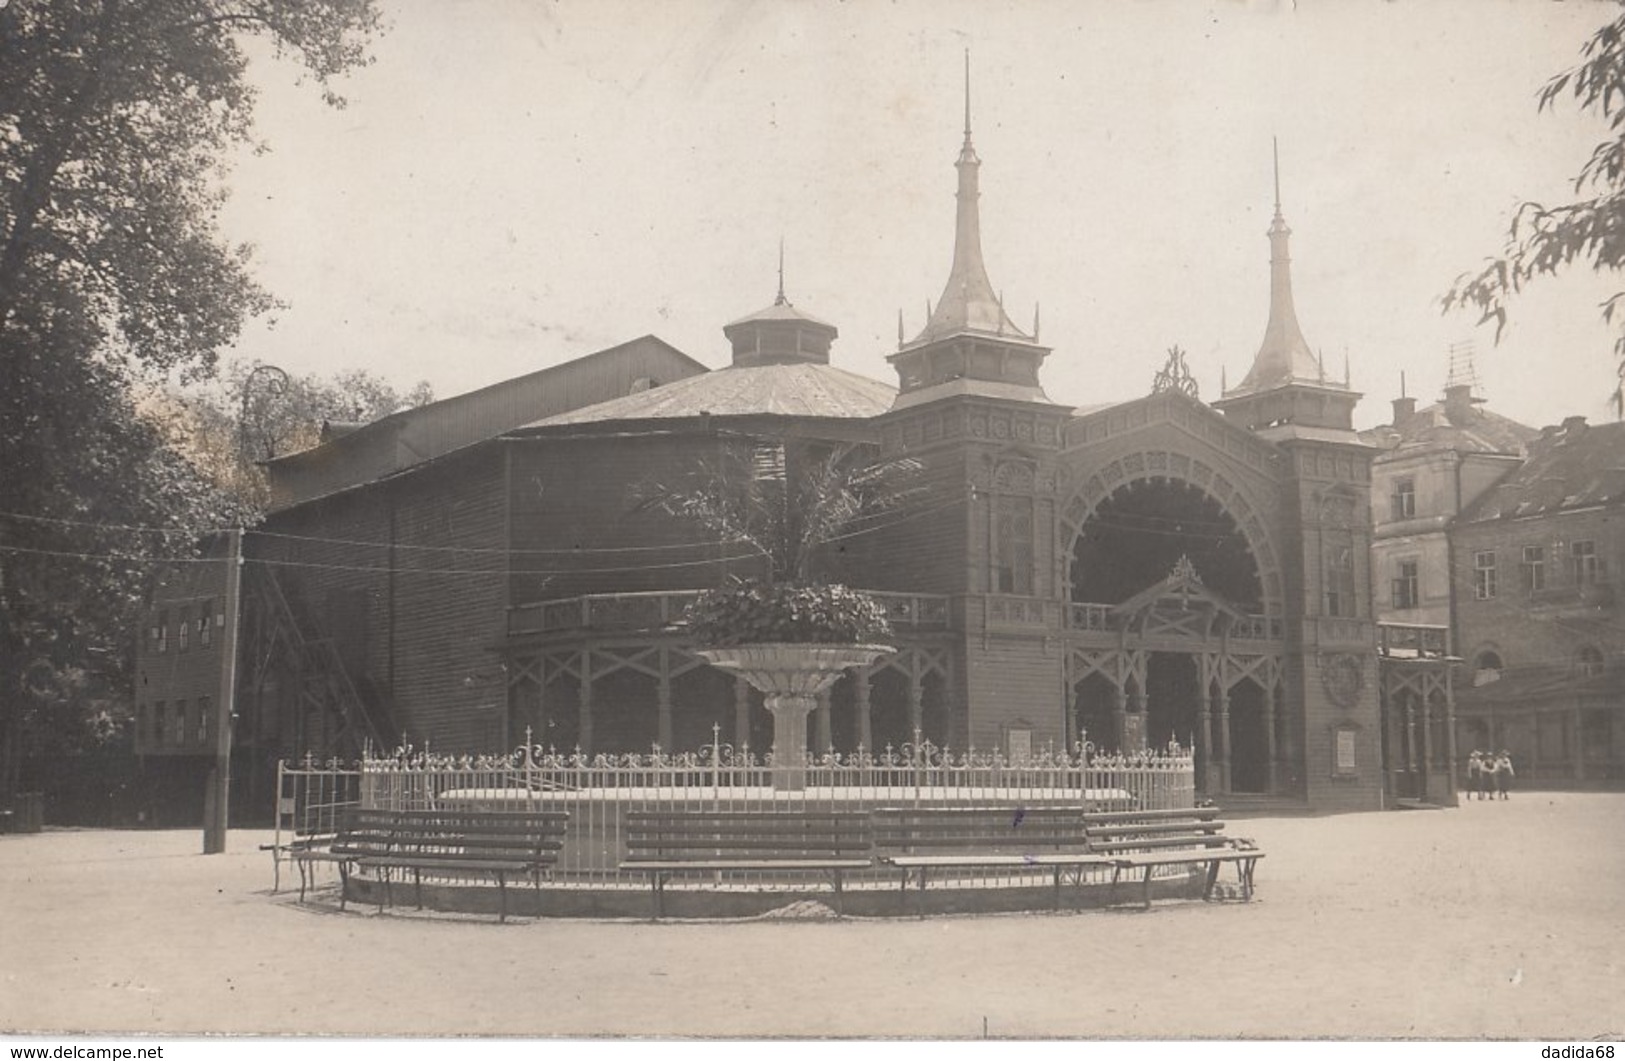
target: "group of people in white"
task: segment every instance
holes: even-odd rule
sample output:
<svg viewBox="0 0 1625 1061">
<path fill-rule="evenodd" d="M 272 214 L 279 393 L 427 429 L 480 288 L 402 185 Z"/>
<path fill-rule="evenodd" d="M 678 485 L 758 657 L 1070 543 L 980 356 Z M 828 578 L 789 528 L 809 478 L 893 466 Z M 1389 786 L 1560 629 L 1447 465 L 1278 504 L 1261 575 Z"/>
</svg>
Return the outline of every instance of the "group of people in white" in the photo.
<svg viewBox="0 0 1625 1061">
<path fill-rule="evenodd" d="M 1468 798 L 1491 799 L 1507 799 L 1511 781 L 1515 774 L 1509 751 L 1503 750 L 1499 754 L 1475 750 L 1469 755 L 1467 767 L 1467 780 Z"/>
</svg>

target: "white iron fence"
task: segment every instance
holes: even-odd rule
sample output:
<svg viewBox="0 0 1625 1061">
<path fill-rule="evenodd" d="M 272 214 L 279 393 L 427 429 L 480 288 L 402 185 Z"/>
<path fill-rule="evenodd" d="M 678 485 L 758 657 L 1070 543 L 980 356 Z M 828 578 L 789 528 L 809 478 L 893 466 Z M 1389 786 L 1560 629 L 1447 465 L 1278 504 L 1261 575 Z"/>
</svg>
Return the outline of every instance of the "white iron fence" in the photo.
<svg viewBox="0 0 1625 1061">
<path fill-rule="evenodd" d="M 290 794 L 287 837 L 279 815 L 278 851 L 331 831 L 336 809 L 345 804 L 385 810 L 454 809 L 568 811 L 570 816 L 565 842 L 551 880 L 554 886 L 647 887 L 646 877 L 622 874 L 617 868 L 625 854 L 624 823 L 629 810 L 743 810 L 836 808 L 865 811 L 886 807 L 1083 805 L 1098 810 L 1187 808 L 1195 805 L 1194 760 L 1182 749 L 1128 755 L 1095 753 L 1086 745 L 1069 751 L 1050 749 L 1013 761 L 998 753 L 952 752 L 925 741 L 880 753 L 827 754 L 810 762 L 804 789 L 774 790 L 770 756 L 759 758 L 717 742 L 695 754 L 564 755 L 530 745 L 496 756 L 443 756 L 403 749 L 393 755 L 369 758 L 349 769 L 311 764 L 281 768 L 283 790 Z"/>
</svg>

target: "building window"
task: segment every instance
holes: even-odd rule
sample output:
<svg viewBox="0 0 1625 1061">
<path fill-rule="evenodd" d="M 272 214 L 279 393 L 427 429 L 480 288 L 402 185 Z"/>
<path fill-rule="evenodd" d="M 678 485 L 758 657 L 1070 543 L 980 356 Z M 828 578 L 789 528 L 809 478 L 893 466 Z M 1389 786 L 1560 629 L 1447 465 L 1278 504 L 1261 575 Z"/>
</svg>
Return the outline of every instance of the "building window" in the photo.
<svg viewBox="0 0 1625 1061">
<path fill-rule="evenodd" d="M 152 743 L 161 744 L 165 741 L 168 717 L 167 710 L 167 705 L 165 701 L 156 701 L 151 706 L 151 720 L 152 724 L 150 732 Z"/>
<path fill-rule="evenodd" d="M 1474 553 L 1474 595 L 1476 600 L 1490 600 L 1495 598 L 1497 593 L 1497 554 L 1493 551 L 1483 551 Z"/>
<path fill-rule="evenodd" d="M 996 548 L 992 590 L 997 593 L 1021 595 L 1031 595 L 1033 578 L 1032 505 L 1031 499 L 1023 497 L 1002 497 L 998 499 L 996 534 Z"/>
<path fill-rule="evenodd" d="M 191 620 L 190 609 L 183 608 L 179 611 L 177 633 L 177 651 L 184 652 L 188 650 L 190 637 L 190 624 Z"/>
<path fill-rule="evenodd" d="M 1572 575 L 1575 585 L 1581 587 L 1594 585 L 1600 581 L 1601 568 L 1594 541 L 1584 540 L 1571 542 L 1570 553 Z"/>
<path fill-rule="evenodd" d="M 212 644 L 213 628 L 213 600 L 203 601 L 199 608 L 199 615 L 197 621 L 198 644 L 200 648 L 206 648 Z"/>
<path fill-rule="evenodd" d="M 201 746 L 206 745 L 209 739 L 209 729 L 211 709 L 211 699 L 207 697 L 200 697 L 197 702 L 196 743 Z"/>
<path fill-rule="evenodd" d="M 1601 675 L 1605 668 L 1605 660 L 1601 651 L 1594 646 L 1583 646 L 1577 654 L 1577 669 L 1580 676 L 1589 678 Z"/>
<path fill-rule="evenodd" d="M 187 701 L 183 699 L 174 701 L 172 721 L 167 731 L 167 738 L 175 744 L 185 744 L 186 736 L 187 712 Z"/>
<path fill-rule="evenodd" d="M 1540 592 L 1545 588 L 1546 580 L 1544 546 L 1524 546 L 1522 552 L 1522 563 L 1521 568 L 1523 589 L 1526 595 Z"/>
<path fill-rule="evenodd" d="M 1396 574 L 1392 584 L 1392 603 L 1394 608 L 1400 610 L 1417 608 L 1420 604 L 1419 589 L 1418 561 L 1414 559 L 1398 560 Z"/>
<path fill-rule="evenodd" d="M 1326 574 L 1326 615 L 1334 617 L 1351 617 L 1355 614 L 1353 549 L 1346 547 L 1334 547 L 1328 559 Z"/>
<path fill-rule="evenodd" d="M 1472 683 L 1474 687 L 1486 685 L 1499 680 L 1504 669 L 1504 665 L 1501 658 L 1496 652 L 1487 650 L 1478 655 L 1474 663 L 1474 672 Z"/>
<path fill-rule="evenodd" d="M 154 636 L 154 649 L 156 653 L 163 654 L 167 652 L 168 642 L 168 630 L 169 614 L 167 610 L 163 610 L 158 613 Z"/>
<path fill-rule="evenodd" d="M 1392 518 L 1396 520 L 1411 518 L 1416 515 L 1416 506 L 1415 483 L 1413 478 L 1406 477 L 1395 480 L 1392 498 Z"/>
</svg>

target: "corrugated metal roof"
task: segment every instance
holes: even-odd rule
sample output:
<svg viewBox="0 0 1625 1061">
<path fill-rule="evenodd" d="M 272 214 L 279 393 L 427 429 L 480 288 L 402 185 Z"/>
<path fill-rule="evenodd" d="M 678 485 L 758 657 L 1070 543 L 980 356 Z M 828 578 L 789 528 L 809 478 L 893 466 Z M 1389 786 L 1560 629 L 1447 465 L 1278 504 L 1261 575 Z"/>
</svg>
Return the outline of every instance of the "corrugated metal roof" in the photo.
<svg viewBox="0 0 1625 1061">
<path fill-rule="evenodd" d="M 725 368 L 532 422 L 522 429 L 574 424 L 716 416 L 777 415 L 797 417 L 868 419 L 889 411 L 897 392 L 894 387 L 829 365 L 807 363 Z"/>
</svg>

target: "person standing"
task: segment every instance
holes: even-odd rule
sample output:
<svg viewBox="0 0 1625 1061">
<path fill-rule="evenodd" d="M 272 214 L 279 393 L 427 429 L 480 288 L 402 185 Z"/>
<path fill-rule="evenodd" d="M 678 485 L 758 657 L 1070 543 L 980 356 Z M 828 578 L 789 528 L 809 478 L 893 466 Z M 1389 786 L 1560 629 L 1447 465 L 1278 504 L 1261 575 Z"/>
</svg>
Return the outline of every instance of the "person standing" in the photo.
<svg viewBox="0 0 1625 1061">
<path fill-rule="evenodd" d="M 1496 789 L 1500 799 L 1505 800 L 1509 798 L 1509 789 L 1514 772 L 1509 750 L 1502 749 L 1495 762 L 1495 773 Z"/>
<path fill-rule="evenodd" d="M 1469 800 L 1477 797 L 1482 793 L 1481 778 L 1483 763 L 1483 753 L 1475 748 L 1470 754 L 1467 763 L 1467 790 Z"/>
<path fill-rule="evenodd" d="M 1498 777 L 1498 760 L 1493 752 L 1485 752 L 1481 759 L 1480 778 L 1480 799 L 1493 799 Z"/>
</svg>

